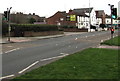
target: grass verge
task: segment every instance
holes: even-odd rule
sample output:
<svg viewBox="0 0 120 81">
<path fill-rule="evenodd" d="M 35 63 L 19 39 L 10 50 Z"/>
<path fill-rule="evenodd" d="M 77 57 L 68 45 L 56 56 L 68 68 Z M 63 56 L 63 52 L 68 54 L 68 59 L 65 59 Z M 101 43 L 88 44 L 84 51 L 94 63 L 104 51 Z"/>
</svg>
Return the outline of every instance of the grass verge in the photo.
<svg viewBox="0 0 120 81">
<path fill-rule="evenodd" d="M 27 79 L 31 80 L 30 79 L 118 79 L 118 50 L 105 49 L 95 48 L 91 48 L 78 52 L 74 54 L 70 55 L 50 64 L 43 66 L 37 69 L 33 70 L 30 72 L 28 72 L 21 76 L 15 78 L 11 81 L 26 81 Z M 46 80 L 48 81 L 50 80 Z"/>
<path fill-rule="evenodd" d="M 112 39 L 104 41 L 106 42 L 101 43 L 101 44 L 108 45 L 120 46 L 120 36 L 118 36 Z"/>
</svg>

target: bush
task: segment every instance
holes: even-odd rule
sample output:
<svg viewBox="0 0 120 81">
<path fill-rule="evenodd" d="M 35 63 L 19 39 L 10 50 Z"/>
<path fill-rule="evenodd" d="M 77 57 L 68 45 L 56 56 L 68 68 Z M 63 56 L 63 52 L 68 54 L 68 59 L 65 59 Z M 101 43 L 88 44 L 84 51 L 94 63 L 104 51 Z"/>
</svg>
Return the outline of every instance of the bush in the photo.
<svg viewBox="0 0 120 81">
<path fill-rule="evenodd" d="M 66 26 L 62 26 L 62 28 L 77 28 L 77 26 L 73 26 L 65 25 Z"/>
<path fill-rule="evenodd" d="M 59 31 L 57 26 L 55 25 L 43 25 L 29 24 L 11 24 L 11 31 L 15 31 L 13 32 L 18 31 L 32 31 L 36 32 L 49 31 Z M 5 24 L 1 27 L 3 27 L 3 32 L 4 34 L 8 32 L 8 26 L 9 25 Z"/>
</svg>

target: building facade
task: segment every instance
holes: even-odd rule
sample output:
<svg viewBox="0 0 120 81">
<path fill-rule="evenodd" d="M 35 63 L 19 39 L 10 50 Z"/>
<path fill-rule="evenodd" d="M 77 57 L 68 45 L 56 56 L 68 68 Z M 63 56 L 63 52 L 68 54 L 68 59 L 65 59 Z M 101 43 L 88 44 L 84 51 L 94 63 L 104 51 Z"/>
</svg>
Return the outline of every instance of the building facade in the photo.
<svg viewBox="0 0 120 81">
<path fill-rule="evenodd" d="M 106 24 L 106 22 L 105 18 L 106 18 L 104 10 L 99 10 L 95 11 L 96 13 L 96 24 L 98 25 L 102 24 Z"/>
<path fill-rule="evenodd" d="M 0 12 L 0 38 L 2 36 L 2 14 Z M 0 39 L 0 40 L 1 40 L 2 39 Z"/>
<path fill-rule="evenodd" d="M 120 17 L 120 0 L 118 3 L 118 17 Z"/>
<path fill-rule="evenodd" d="M 77 9 L 74 9 L 73 12 L 75 12 L 77 17 L 77 19 L 76 22 L 77 20 L 77 25 L 79 29 L 85 28 L 90 29 L 91 26 L 96 26 L 96 14 L 94 8 L 81 8 Z"/>
<path fill-rule="evenodd" d="M 47 23 L 47 24 L 54 25 L 64 25 L 66 20 L 65 21 L 66 17 L 66 12 L 64 11 L 59 11 L 57 12 L 52 16 L 46 19 Z"/>
<path fill-rule="evenodd" d="M 62 12 L 59 11 L 52 16 L 48 18 L 47 19 L 47 24 L 60 25 L 75 26 L 76 26 L 80 29 L 85 28 L 90 29 L 90 25 L 91 25 L 95 26 L 96 24 L 96 14 L 94 8 L 80 8 L 76 9 L 70 10 L 69 11 L 68 13 L 64 12 L 66 11 Z M 90 12 L 90 17 L 89 15 Z"/>
</svg>

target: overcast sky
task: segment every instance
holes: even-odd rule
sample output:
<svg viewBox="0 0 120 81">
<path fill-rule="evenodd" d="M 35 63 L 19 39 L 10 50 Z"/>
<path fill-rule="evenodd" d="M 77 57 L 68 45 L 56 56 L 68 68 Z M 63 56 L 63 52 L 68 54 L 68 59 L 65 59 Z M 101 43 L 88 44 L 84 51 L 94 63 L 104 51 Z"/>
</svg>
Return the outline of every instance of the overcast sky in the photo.
<svg viewBox="0 0 120 81">
<path fill-rule="evenodd" d="M 48 17 L 51 16 L 58 11 L 67 11 L 68 13 L 69 9 L 89 7 L 89 0 L 0 0 L 0 13 L 2 13 L 6 10 L 8 9 L 6 8 L 12 7 L 11 11 L 12 13 L 15 12 L 22 12 L 27 14 L 30 13 L 35 13 L 40 16 L 44 16 Z M 95 10 L 106 10 L 104 11 L 108 14 L 110 14 L 110 6 L 109 8 L 108 4 L 112 4 L 116 6 L 114 7 L 118 7 L 118 3 L 120 0 L 90 0 L 90 6 L 95 8 Z"/>
</svg>

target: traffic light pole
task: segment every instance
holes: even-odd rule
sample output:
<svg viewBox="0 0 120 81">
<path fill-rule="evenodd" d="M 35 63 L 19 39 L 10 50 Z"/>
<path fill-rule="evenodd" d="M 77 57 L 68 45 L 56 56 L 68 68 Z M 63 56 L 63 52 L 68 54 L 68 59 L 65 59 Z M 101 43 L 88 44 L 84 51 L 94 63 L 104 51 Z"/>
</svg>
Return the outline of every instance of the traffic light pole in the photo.
<svg viewBox="0 0 120 81">
<path fill-rule="evenodd" d="M 112 10 L 114 6 L 115 5 L 107 4 L 110 6 L 111 14 L 111 30 L 113 28 L 113 21 L 112 14 Z M 113 33 L 111 33 L 111 40 L 113 37 Z M 112 32 L 113 31 L 111 31 L 111 32 Z"/>
<path fill-rule="evenodd" d="M 10 33 L 11 29 L 10 24 L 10 11 L 12 7 L 11 6 L 9 10 L 7 7 L 7 15 L 8 27 L 8 40 L 10 43 L 10 35 L 11 37 Z"/>
</svg>

